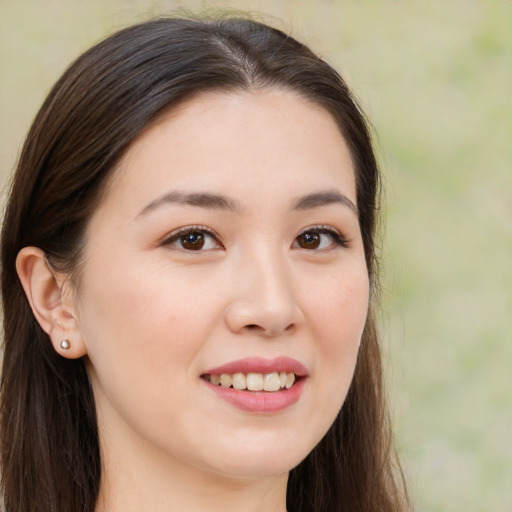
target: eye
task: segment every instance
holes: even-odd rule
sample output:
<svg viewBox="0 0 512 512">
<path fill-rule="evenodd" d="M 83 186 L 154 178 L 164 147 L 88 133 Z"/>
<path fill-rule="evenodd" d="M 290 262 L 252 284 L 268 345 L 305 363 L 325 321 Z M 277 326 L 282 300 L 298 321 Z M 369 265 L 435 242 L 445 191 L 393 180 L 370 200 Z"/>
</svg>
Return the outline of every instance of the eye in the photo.
<svg viewBox="0 0 512 512">
<path fill-rule="evenodd" d="M 312 250 L 326 250 L 334 248 L 338 246 L 347 247 L 347 241 L 338 231 L 333 228 L 322 226 L 315 226 L 303 230 L 297 237 L 294 242 L 293 247 Z"/>
<path fill-rule="evenodd" d="M 170 234 L 170 236 L 165 240 L 164 245 L 175 247 L 175 248 L 187 251 L 202 251 L 214 249 L 222 249 L 223 247 L 214 233 L 208 229 L 198 226 L 189 226 L 191 227 L 182 228 Z"/>
</svg>

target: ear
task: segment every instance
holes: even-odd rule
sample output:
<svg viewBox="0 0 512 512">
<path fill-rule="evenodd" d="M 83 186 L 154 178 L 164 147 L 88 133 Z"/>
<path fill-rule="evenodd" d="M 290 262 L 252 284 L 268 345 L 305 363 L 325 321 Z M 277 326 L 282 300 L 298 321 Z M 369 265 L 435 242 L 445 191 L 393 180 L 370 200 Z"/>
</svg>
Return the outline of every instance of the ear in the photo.
<svg viewBox="0 0 512 512">
<path fill-rule="evenodd" d="M 41 327 L 49 336 L 55 350 L 64 357 L 72 359 L 86 355 L 87 350 L 80 331 L 76 309 L 72 297 L 71 290 L 65 293 L 64 286 L 66 282 L 65 276 L 58 273 L 50 266 L 44 252 L 40 249 L 35 247 L 25 247 L 19 252 L 16 262 L 16 267 L 18 275 L 34 315 Z M 67 343 L 61 343 L 66 339 L 70 348 L 65 349 Z"/>
</svg>

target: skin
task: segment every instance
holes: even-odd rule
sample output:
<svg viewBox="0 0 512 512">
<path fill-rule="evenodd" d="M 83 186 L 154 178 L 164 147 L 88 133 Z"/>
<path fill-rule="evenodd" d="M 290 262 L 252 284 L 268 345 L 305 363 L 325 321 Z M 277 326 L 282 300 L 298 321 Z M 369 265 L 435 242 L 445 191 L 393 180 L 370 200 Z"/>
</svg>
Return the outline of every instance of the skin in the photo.
<svg viewBox="0 0 512 512">
<path fill-rule="evenodd" d="M 134 142 L 120 163 L 89 225 L 79 288 L 69 288 L 63 277 L 47 272 L 39 250 L 27 247 L 19 256 L 18 269 L 38 319 L 63 357 L 86 356 L 97 407 L 104 469 L 98 511 L 284 511 L 288 472 L 312 450 L 329 428 L 342 405 L 352 377 L 368 307 L 369 284 L 357 214 L 345 201 L 292 209 L 299 199 L 309 194 L 334 190 L 356 205 L 354 173 L 349 151 L 333 119 L 324 109 L 292 93 L 278 90 L 249 92 L 202 94 L 161 116 Z M 305 365 L 309 373 L 300 400 L 285 410 L 268 415 L 242 411 L 217 396 L 200 377 L 210 369 L 244 357 L 271 357 L 290 356 Z M 220 194 L 237 204 L 238 210 L 159 201 L 163 194 L 172 192 Z M 205 235 L 203 250 L 186 249 L 175 231 L 189 225 L 208 229 L 216 235 Z M 321 243 L 318 248 L 303 247 L 305 228 Z M 345 245 L 337 244 L 335 235 L 320 232 L 318 226 L 342 234 Z M 64 336 L 71 339 L 71 351 L 63 351 L 58 344 Z"/>
</svg>

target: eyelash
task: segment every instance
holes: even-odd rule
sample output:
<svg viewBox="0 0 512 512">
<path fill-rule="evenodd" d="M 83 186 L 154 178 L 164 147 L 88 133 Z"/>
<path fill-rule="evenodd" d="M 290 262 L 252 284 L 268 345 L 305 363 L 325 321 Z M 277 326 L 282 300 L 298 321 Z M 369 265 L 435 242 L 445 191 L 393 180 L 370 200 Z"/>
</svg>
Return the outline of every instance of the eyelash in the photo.
<svg viewBox="0 0 512 512">
<path fill-rule="evenodd" d="M 349 243 L 346 237 L 336 229 L 330 226 L 324 225 L 317 225 L 308 227 L 301 231 L 294 241 L 294 246 L 298 238 L 307 234 L 325 234 L 330 236 L 333 240 L 333 244 L 326 248 L 318 249 L 316 250 L 322 251 L 328 251 L 333 249 L 337 247 L 348 247 Z M 316 249 L 304 249 L 307 250 L 314 250 Z"/>
<path fill-rule="evenodd" d="M 335 229 L 329 226 L 323 225 L 315 225 L 304 229 L 298 234 L 291 246 L 310 251 L 329 251 L 337 247 L 348 247 L 348 241 L 345 236 Z M 201 225 L 194 225 L 178 229 L 177 231 L 173 232 L 163 241 L 163 245 L 169 246 L 174 244 L 187 235 L 199 234 L 203 236 L 203 244 L 197 249 L 188 249 L 182 246 L 178 248 L 187 252 L 202 252 L 204 244 L 204 235 L 211 237 L 216 242 L 216 248 L 225 248 L 219 240 L 220 237 L 211 229 Z M 296 246 L 298 238 L 309 234 L 323 234 L 328 235 L 332 238 L 333 242 L 329 247 L 319 249 L 316 247 L 312 248 L 298 247 Z"/>
<path fill-rule="evenodd" d="M 219 236 L 213 231 L 205 226 L 199 225 L 194 225 L 178 229 L 178 230 L 173 232 L 163 241 L 163 245 L 171 245 L 188 235 L 197 234 L 207 235 L 216 241 L 217 247 L 215 248 L 223 248 L 222 244 L 219 241 Z M 199 250 L 195 251 L 190 249 L 186 249 L 184 246 L 179 249 L 189 252 L 202 252 Z M 202 249 L 202 246 L 199 248 Z"/>
</svg>

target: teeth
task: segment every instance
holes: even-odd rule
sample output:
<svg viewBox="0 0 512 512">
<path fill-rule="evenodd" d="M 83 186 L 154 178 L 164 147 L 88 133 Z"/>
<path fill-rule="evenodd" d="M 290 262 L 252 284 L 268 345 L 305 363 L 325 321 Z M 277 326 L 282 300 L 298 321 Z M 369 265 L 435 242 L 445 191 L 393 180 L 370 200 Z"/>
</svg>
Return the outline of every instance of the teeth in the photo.
<svg viewBox="0 0 512 512">
<path fill-rule="evenodd" d="M 228 374 L 221 374 L 220 379 L 220 383 L 222 387 L 229 388 L 232 384 L 232 376 Z"/>
<path fill-rule="evenodd" d="M 263 389 L 266 391 L 276 391 L 280 389 L 281 388 L 279 374 L 276 372 L 270 374 L 266 374 L 263 379 L 264 383 L 263 384 Z"/>
<path fill-rule="evenodd" d="M 233 388 L 241 390 L 246 389 L 246 384 L 247 380 L 246 376 L 242 373 L 235 373 L 233 376 Z"/>
<path fill-rule="evenodd" d="M 248 373 L 247 376 L 247 389 L 251 391 L 259 391 L 263 390 L 263 376 L 262 374 L 254 373 Z"/>
<path fill-rule="evenodd" d="M 295 374 L 283 372 L 279 373 L 275 372 L 267 374 L 255 373 L 244 374 L 239 372 L 234 374 L 209 375 L 208 377 L 210 382 L 215 385 L 220 385 L 225 388 L 232 387 L 237 390 L 262 391 L 274 392 L 283 389 L 290 389 L 293 385 L 296 379 Z"/>
</svg>

